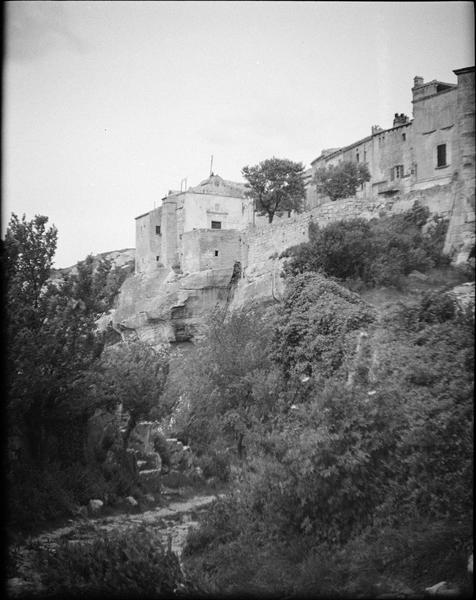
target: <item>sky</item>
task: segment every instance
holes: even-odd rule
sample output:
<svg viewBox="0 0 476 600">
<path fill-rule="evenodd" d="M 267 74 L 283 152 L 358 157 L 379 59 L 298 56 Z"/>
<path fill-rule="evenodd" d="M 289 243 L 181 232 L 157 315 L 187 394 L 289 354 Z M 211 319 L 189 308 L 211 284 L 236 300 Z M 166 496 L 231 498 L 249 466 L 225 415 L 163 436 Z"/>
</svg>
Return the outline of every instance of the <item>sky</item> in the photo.
<svg viewBox="0 0 476 600">
<path fill-rule="evenodd" d="M 472 2 L 334 2 L 38 1 L 6 1 L 6 40 L 4 53 L 2 220 L 2 236 L 12 213 L 30 218 L 42 213 L 59 229 L 55 267 L 68 267 L 90 254 L 135 247 L 135 217 L 156 207 L 169 190 L 197 185 L 209 175 L 212 154 L 214 171 L 225 179 L 243 181 L 240 169 L 274 156 L 300 162 L 306 166 L 326 148 L 343 146 L 369 135 L 372 124 L 391 128 L 394 112 L 412 115 L 411 90 L 414 75 L 456 84 L 453 70 L 474 65 L 474 11 Z"/>
</svg>

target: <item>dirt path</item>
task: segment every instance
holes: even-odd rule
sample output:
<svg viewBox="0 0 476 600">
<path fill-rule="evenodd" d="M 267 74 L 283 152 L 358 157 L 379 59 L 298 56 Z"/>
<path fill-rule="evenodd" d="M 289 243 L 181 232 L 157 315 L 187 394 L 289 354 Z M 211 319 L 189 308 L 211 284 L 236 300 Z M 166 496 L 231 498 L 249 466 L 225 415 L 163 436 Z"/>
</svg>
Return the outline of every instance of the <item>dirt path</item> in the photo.
<svg viewBox="0 0 476 600">
<path fill-rule="evenodd" d="M 8 595 L 13 597 L 42 591 L 40 576 L 32 567 L 33 548 L 39 546 L 46 548 L 53 549 L 63 540 L 67 540 L 73 543 L 93 541 L 99 533 L 105 533 L 123 530 L 142 524 L 146 524 L 156 527 L 159 531 L 164 544 L 170 544 L 171 548 L 180 558 L 189 529 L 198 526 L 198 515 L 209 507 L 211 503 L 223 494 L 216 495 L 198 495 L 182 501 L 173 501 L 164 507 L 159 507 L 139 513 L 128 513 L 105 517 L 98 517 L 85 519 L 76 522 L 69 526 L 58 528 L 29 539 L 27 543 L 10 548 L 9 551 L 15 555 L 18 568 L 18 576 L 7 580 L 7 587 Z"/>
</svg>

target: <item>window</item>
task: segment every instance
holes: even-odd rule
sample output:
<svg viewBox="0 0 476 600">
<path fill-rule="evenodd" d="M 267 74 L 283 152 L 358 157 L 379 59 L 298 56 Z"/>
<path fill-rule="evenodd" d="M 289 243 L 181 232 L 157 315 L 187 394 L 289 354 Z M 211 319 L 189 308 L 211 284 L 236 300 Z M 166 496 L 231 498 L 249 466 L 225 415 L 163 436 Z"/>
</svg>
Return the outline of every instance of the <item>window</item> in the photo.
<svg viewBox="0 0 476 600">
<path fill-rule="evenodd" d="M 406 133 L 402 133 L 402 140 L 405 141 L 406 139 Z"/>
<path fill-rule="evenodd" d="M 437 167 L 443 167 L 447 165 L 446 158 L 446 144 L 442 144 L 437 146 Z"/>
<path fill-rule="evenodd" d="M 214 229 L 221 229 L 221 222 L 219 221 L 211 221 L 211 228 Z"/>
<path fill-rule="evenodd" d="M 160 256 L 156 256 L 156 261 L 158 262 L 160 258 Z"/>
<path fill-rule="evenodd" d="M 157 235 L 161 235 L 161 228 L 160 226 L 156 226 L 155 229 L 155 231 Z"/>
<path fill-rule="evenodd" d="M 393 168 L 391 180 L 402 178 L 404 175 L 404 169 L 403 165 L 398 165 Z"/>
<path fill-rule="evenodd" d="M 217 257 L 218 257 L 218 250 L 215 250 L 214 252 L 214 256 Z"/>
<path fill-rule="evenodd" d="M 359 162 L 360 157 L 358 152 L 356 155 L 356 162 Z"/>
</svg>

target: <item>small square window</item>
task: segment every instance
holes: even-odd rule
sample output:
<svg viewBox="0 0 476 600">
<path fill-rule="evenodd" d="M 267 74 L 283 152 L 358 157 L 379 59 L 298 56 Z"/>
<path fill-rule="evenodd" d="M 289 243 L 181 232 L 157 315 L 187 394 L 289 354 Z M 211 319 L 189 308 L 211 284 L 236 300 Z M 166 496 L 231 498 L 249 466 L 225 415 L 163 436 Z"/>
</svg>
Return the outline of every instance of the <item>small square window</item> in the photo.
<svg viewBox="0 0 476 600">
<path fill-rule="evenodd" d="M 217 221 L 211 221 L 211 228 L 214 229 L 221 229 L 221 222 Z"/>
<path fill-rule="evenodd" d="M 218 257 L 218 250 L 215 250 L 214 252 L 214 256 L 217 257 Z"/>
<path fill-rule="evenodd" d="M 155 229 L 155 231 L 157 235 L 161 235 L 161 228 L 160 226 L 156 226 Z"/>
<path fill-rule="evenodd" d="M 446 148 L 446 144 L 442 144 L 437 146 L 437 167 L 443 167 L 447 165 Z"/>
</svg>

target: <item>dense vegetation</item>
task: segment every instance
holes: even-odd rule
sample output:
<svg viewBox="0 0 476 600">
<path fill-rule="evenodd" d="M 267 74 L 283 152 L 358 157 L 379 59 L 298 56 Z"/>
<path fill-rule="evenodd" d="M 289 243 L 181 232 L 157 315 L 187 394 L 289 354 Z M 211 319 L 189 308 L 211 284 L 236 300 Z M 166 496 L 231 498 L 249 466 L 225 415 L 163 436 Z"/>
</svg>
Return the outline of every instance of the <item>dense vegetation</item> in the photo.
<svg viewBox="0 0 476 600">
<path fill-rule="evenodd" d="M 404 213 L 371 220 L 353 219 L 332 223 L 321 229 L 317 224 L 310 224 L 310 241 L 287 250 L 283 255 L 291 257 L 286 267 L 287 273 L 294 274 L 309 271 L 317 271 L 344 281 L 367 286 L 400 286 L 405 276 L 416 270 L 422 272 L 448 264 L 448 257 L 441 253 L 448 225 L 447 221 L 435 216 L 430 219 L 428 208 L 415 204 L 412 209 Z"/>
<path fill-rule="evenodd" d="M 127 273 L 103 259 L 95 268 L 92 255 L 79 263 L 77 269 L 58 279 L 50 279 L 51 267 L 56 247 L 57 229 L 47 226 L 48 217 L 37 216 L 30 221 L 13 215 L 6 233 L 3 256 L 3 265 L 6 278 L 7 390 L 7 407 L 10 461 L 7 468 L 9 524 L 14 529 L 27 529 L 49 519 L 70 515 L 72 510 L 92 497 L 109 497 L 132 490 L 136 484 L 123 452 L 124 467 L 112 474 L 103 472 L 98 463 L 89 461 L 85 449 L 88 420 L 98 408 L 111 409 L 121 402 L 134 421 L 159 407 L 160 387 L 166 376 L 167 357 L 159 355 L 147 346 L 139 343 L 105 348 L 107 332 L 99 333 L 94 325 L 97 318 L 109 309 Z"/>
<path fill-rule="evenodd" d="M 170 358 L 138 343 L 106 347 L 93 322 L 113 298 L 106 267 L 98 273 L 83 263 L 76 274 L 53 286 L 47 281 L 57 233 L 40 216 L 30 223 L 13 218 L 6 241 L 6 271 L 8 275 L 9 393 L 10 426 L 24 432 L 30 444 L 27 457 L 9 464 L 11 524 L 31 525 L 33 518 L 56 516 L 72 504 L 108 494 L 127 493 L 137 484 L 126 464 L 111 476 L 84 459 L 81 442 L 86 421 L 97 407 L 113 408 L 119 399 L 134 418 L 170 418 L 177 436 L 192 447 L 204 475 L 227 482 L 229 493 L 215 503 L 197 530 L 190 532 L 184 555 L 184 571 L 197 590 L 218 594 L 355 596 L 417 590 L 445 579 L 457 580 L 464 592 L 466 561 L 472 542 L 474 310 L 462 308 L 445 288 L 423 291 L 408 288 L 413 269 L 425 274 L 448 263 L 442 252 L 446 222 L 428 219 L 428 213 L 417 205 L 406 214 L 368 222 L 357 220 L 311 228 L 310 242 L 286 252 L 286 293 L 278 304 L 246 307 L 231 314 L 216 310 L 209 316 L 207 334 L 171 368 Z M 95 546 L 64 546 L 56 556 L 39 553 L 43 570 L 52 587 L 82 590 L 93 582 L 96 591 L 171 592 L 184 583 L 173 557 L 162 548 L 153 531 L 141 530 L 111 541 L 99 539 Z M 404 301 L 368 304 L 363 293 L 385 285 L 397 290 Z M 52 432 L 65 431 L 64 439 L 51 446 Z M 33 253 L 38 259 L 29 266 L 25 259 Z"/>
<path fill-rule="evenodd" d="M 287 294 L 277 312 L 271 351 L 274 373 L 272 387 L 265 378 L 255 379 L 254 387 L 272 392 L 275 401 L 266 415 L 267 428 L 261 423 L 247 432 L 247 457 L 230 497 L 218 503 L 198 531 L 189 536 L 186 565 L 192 577 L 211 590 L 230 593 L 339 594 L 375 594 L 403 582 L 415 590 L 440 579 L 461 577 L 464 582 L 465 559 L 472 542 L 472 423 L 474 316 L 458 309 L 450 295 L 425 295 L 413 308 L 402 306 L 380 315 L 378 325 L 372 319 L 372 311 L 347 291 L 317 274 L 302 274 L 289 281 Z M 319 295 L 329 303 L 328 318 L 311 308 Z M 356 357 L 357 327 L 369 331 Z M 204 399 L 196 395 L 193 404 L 199 405 Z M 341 326 L 348 308 L 347 327 Z M 314 349 L 309 339 L 317 340 Z"/>
<path fill-rule="evenodd" d="M 452 295 L 440 290 L 408 294 L 408 301 L 372 307 L 347 287 L 365 290 L 384 285 L 397 286 L 402 293 L 410 283 L 406 276 L 414 270 L 424 273 L 447 264 L 442 252 L 446 222 L 428 219 L 428 213 L 417 205 L 404 215 L 369 222 L 354 220 L 311 229 L 311 241 L 287 252 L 286 294 L 277 307 L 262 313 L 235 315 L 219 324 L 212 322 L 213 335 L 203 341 L 197 354 L 189 355 L 182 373 L 180 392 L 188 401 L 188 416 L 183 423 L 191 444 L 201 443 L 205 428 L 190 429 L 191 422 L 208 407 L 219 407 L 213 422 L 213 445 L 224 445 L 235 474 L 232 493 L 216 504 L 198 530 L 189 534 L 185 565 L 191 577 L 203 587 L 217 593 L 349 595 L 417 590 L 443 579 L 458 580 L 465 592 L 465 561 L 472 545 L 472 424 L 474 312 L 460 308 Z M 245 452 L 235 452 L 225 410 L 231 397 Z M 250 378 L 233 367 L 254 358 L 256 368 Z M 248 335 L 241 338 L 234 324 L 240 317 L 249 323 Z M 195 370 L 203 355 L 205 370 Z"/>
</svg>

